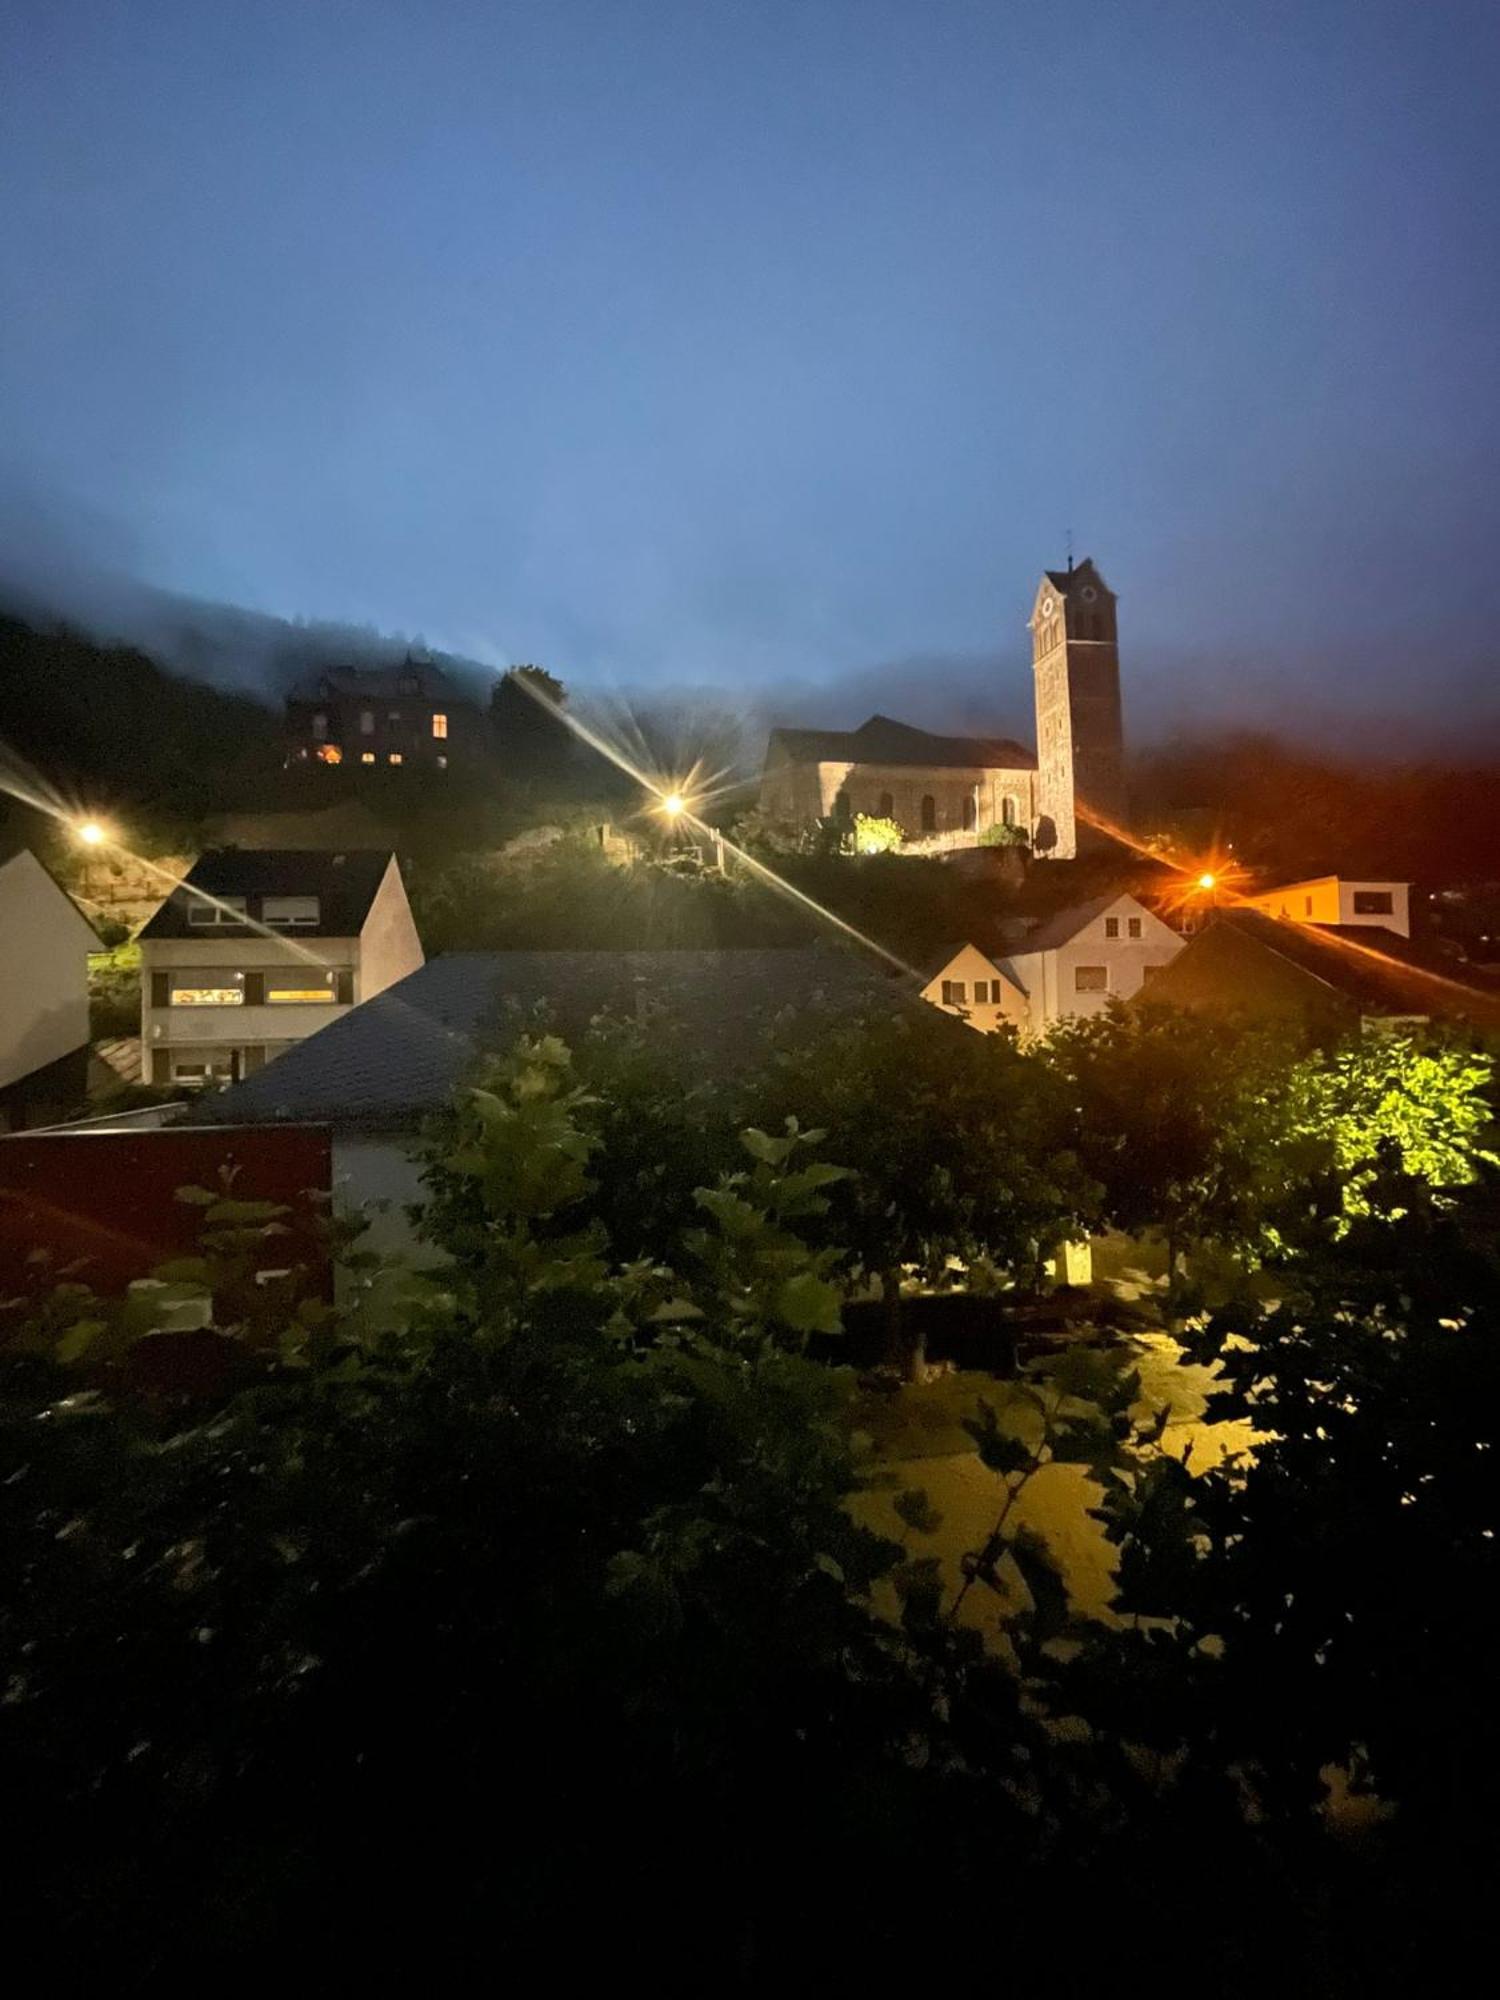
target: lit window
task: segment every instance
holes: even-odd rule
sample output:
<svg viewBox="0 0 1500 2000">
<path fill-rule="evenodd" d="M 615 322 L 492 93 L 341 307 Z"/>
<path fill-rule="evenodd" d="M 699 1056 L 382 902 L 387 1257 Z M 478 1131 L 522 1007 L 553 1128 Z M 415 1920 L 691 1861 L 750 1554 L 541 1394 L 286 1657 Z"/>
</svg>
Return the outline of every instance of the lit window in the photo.
<svg viewBox="0 0 1500 2000">
<path fill-rule="evenodd" d="M 434 713 L 431 720 L 432 736 L 437 739 L 446 739 L 448 734 L 448 719 L 445 713 Z"/>
<path fill-rule="evenodd" d="M 246 900 L 243 896 L 222 897 L 210 902 L 200 893 L 196 895 L 189 891 L 193 897 L 188 906 L 188 923 L 194 927 L 210 927 L 222 925 L 237 925 L 245 922 Z"/>
<path fill-rule="evenodd" d="M 369 750 L 361 753 L 361 762 L 364 764 L 372 764 L 376 761 L 375 754 Z"/>
<path fill-rule="evenodd" d="M 403 757 L 401 752 L 389 753 L 388 760 L 389 764 L 394 766 L 403 764 Z"/>
<path fill-rule="evenodd" d="M 1142 935 L 1142 920 L 1138 918 L 1129 918 L 1128 923 L 1128 936 L 1139 939 Z"/>
<path fill-rule="evenodd" d="M 367 708 L 361 710 L 359 721 L 360 734 L 369 735 L 374 733 L 375 725 L 375 717 L 373 711 Z"/>
<path fill-rule="evenodd" d="M 268 925 L 287 926 L 317 926 L 320 913 L 319 899 L 315 896 L 268 896 L 262 901 L 262 918 Z"/>
<path fill-rule="evenodd" d="M 1088 966 L 1080 965 L 1075 968 L 1075 992 L 1104 992 L 1108 990 L 1107 968 L 1103 966 Z"/>
<path fill-rule="evenodd" d="M 227 970 L 192 969 L 170 973 L 170 1006 L 175 1007 L 235 1007 L 244 1005 L 243 974 Z"/>
<path fill-rule="evenodd" d="M 319 748 L 316 754 L 318 759 L 329 765 L 338 765 L 342 760 L 342 750 L 336 745 L 327 742 Z"/>
<path fill-rule="evenodd" d="M 333 981 L 329 979 L 319 984 L 311 984 L 299 987 L 271 987 L 267 989 L 266 1000 L 268 1004 L 333 1004 L 336 1000 L 336 989 Z"/>
<path fill-rule="evenodd" d="M 1107 918 L 1105 923 L 1106 937 L 1111 938 L 1119 938 L 1119 918 Z"/>
</svg>

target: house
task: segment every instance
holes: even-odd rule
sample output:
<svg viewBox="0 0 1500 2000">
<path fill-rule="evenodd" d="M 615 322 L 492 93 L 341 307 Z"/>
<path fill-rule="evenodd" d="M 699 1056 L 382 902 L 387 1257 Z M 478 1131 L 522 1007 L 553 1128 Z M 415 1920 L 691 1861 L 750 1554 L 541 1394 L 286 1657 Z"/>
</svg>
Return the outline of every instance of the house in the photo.
<svg viewBox="0 0 1500 2000">
<path fill-rule="evenodd" d="M 1389 881 L 1352 881 L 1332 874 L 1262 891 L 1247 892 L 1238 902 L 1267 916 L 1326 926 L 1370 926 L 1410 938 L 1409 884 Z"/>
<path fill-rule="evenodd" d="M 770 734 L 760 794 L 761 809 L 772 817 L 799 821 L 824 817 L 850 824 L 858 814 L 896 820 L 911 840 L 958 831 L 980 834 L 997 825 L 1012 826 L 1029 840 L 1034 832 L 1035 756 L 1010 739 L 941 737 L 877 714 L 849 732 L 776 728 Z"/>
<path fill-rule="evenodd" d="M 909 986 L 849 952 L 817 947 L 802 949 L 468 952 L 438 957 L 373 1000 L 232 1087 L 194 1106 L 195 1118 L 244 1125 L 313 1123 L 332 1129 L 335 1189 L 353 1201 L 411 1202 L 421 1192 L 413 1152 L 423 1122 L 445 1104 L 482 1057 L 544 1007 L 550 1028 L 576 1041 L 597 1017 L 648 1018 L 658 1009 L 669 1015 L 675 1045 L 687 1047 L 694 1060 L 724 1072 L 749 1059 L 756 1046 L 752 1027 L 818 1008 L 914 1005 Z M 391 1247 L 405 1246 L 398 1206 L 374 1232 Z"/>
<path fill-rule="evenodd" d="M 961 1017 L 984 1033 L 1009 1025 L 1023 1032 L 1029 1025 L 1030 1005 L 1028 996 L 1005 967 L 1003 958 L 986 954 L 970 943 L 946 949 L 932 975 L 920 991 L 923 1000 Z"/>
<path fill-rule="evenodd" d="M 1489 1030 L 1500 1028 L 1500 988 L 1461 980 L 1430 962 L 1400 934 L 1368 925 L 1322 925 L 1270 916 L 1255 908 L 1239 907 L 1217 912 L 1153 981 L 1149 997 L 1177 1007 L 1221 1011 L 1270 1020 L 1296 1020 L 1319 1032 L 1336 1033 L 1363 1026 L 1395 1028 L 1443 1019 Z"/>
<path fill-rule="evenodd" d="M 1015 826 L 1037 854 L 1069 860 L 1091 847 L 1106 846 L 1126 817 L 1116 597 L 1091 559 L 1062 570 L 1042 572 L 1030 615 L 1036 753 L 1008 739 L 942 737 L 877 714 L 852 732 L 776 728 L 770 734 L 760 793 L 761 810 L 773 818 L 800 821 L 821 818 L 852 820 L 857 813 L 898 820 L 910 841 L 973 845 L 990 827 Z"/>
<path fill-rule="evenodd" d="M 286 849 L 224 850 L 205 853 L 142 930 L 142 1049 L 150 1082 L 210 1086 L 248 1075 L 289 1048 L 326 1028 L 422 966 L 423 955 L 396 856 L 386 849 L 338 852 Z"/>
<path fill-rule="evenodd" d="M 295 685 L 286 701 L 287 762 L 443 771 L 453 762 L 478 755 L 484 742 L 483 724 L 477 708 L 451 676 L 433 664 L 408 659 L 399 666 L 329 669 Z"/>
<path fill-rule="evenodd" d="M 78 1108 L 86 1099 L 89 1031 L 88 954 L 99 947 L 98 937 L 72 900 L 29 849 L 0 850 L 0 1074 L 0 1130 L 15 1130 L 51 1121 Z"/>
<path fill-rule="evenodd" d="M 1183 938 L 1131 894 L 1112 892 L 1054 913 L 1004 954 L 984 955 L 968 945 L 952 956 L 923 989 L 923 997 L 951 1012 L 962 1013 L 975 1027 L 990 1028 L 1009 1022 L 1026 1035 L 1040 1036 L 1064 1018 L 1101 1013 L 1114 999 L 1129 1000 L 1183 950 Z"/>
</svg>

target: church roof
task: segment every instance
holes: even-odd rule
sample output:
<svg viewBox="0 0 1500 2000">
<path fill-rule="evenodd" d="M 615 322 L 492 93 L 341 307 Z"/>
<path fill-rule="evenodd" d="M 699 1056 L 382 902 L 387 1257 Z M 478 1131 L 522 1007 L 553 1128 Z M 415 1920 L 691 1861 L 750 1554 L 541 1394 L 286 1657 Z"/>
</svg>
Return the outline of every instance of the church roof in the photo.
<svg viewBox="0 0 1500 2000">
<path fill-rule="evenodd" d="M 1047 569 L 1044 574 L 1048 582 L 1059 595 L 1066 597 L 1076 583 L 1086 579 L 1108 594 L 1108 589 L 1096 568 L 1092 558 L 1085 558 L 1078 564 L 1062 571 Z"/>
<path fill-rule="evenodd" d="M 780 749 L 789 761 L 799 763 L 829 761 L 915 767 L 1035 769 L 1036 754 L 1012 739 L 939 736 L 877 713 L 853 731 L 836 731 L 776 728 L 771 731 L 768 752 Z"/>
</svg>

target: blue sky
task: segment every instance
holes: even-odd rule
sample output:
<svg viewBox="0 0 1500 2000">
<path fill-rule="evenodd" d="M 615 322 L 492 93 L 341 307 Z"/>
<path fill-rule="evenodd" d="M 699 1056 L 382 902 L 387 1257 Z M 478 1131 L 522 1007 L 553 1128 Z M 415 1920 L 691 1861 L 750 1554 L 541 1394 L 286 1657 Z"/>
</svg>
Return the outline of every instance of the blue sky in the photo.
<svg viewBox="0 0 1500 2000">
<path fill-rule="evenodd" d="M 1496 706 L 1491 591 L 1496 533 L 1500 8 L 1467 0 L 1104 0 L 1049 7 L 1024 0 L 153 0 L 7 0 L 0 105 L 0 483 L 98 557 L 165 587 L 285 614 L 369 621 L 502 663 L 535 658 L 576 682 L 712 686 L 794 703 L 825 682 L 831 722 L 874 689 L 913 720 L 1024 716 L 1024 620 L 1037 570 L 1063 559 L 1066 528 L 1119 590 L 1128 697 L 1151 724 L 1231 715 L 1289 729 Z"/>
</svg>

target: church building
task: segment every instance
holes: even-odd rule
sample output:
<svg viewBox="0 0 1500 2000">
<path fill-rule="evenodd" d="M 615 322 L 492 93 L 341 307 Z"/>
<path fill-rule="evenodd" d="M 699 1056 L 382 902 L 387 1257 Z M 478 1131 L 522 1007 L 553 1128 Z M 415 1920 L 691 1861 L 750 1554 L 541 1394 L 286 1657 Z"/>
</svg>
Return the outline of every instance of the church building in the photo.
<svg viewBox="0 0 1500 2000">
<path fill-rule="evenodd" d="M 1002 824 L 1022 830 L 1037 855 L 1070 859 L 1124 822 L 1125 809 L 1116 599 L 1091 559 L 1065 570 L 1043 572 L 1030 617 L 1037 738 L 1035 753 L 1008 739 L 939 736 L 879 715 L 852 731 L 772 729 L 759 793 L 762 811 L 784 819 L 834 818 L 852 822 L 856 814 L 895 819 L 913 843 L 960 844 Z"/>
</svg>

